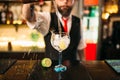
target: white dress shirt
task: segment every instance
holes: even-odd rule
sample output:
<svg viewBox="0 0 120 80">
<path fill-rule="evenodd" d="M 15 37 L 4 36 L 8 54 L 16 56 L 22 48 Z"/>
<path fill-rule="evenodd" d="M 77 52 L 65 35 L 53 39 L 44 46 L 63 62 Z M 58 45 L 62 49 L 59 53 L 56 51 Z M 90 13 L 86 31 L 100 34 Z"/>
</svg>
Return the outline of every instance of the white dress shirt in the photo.
<svg viewBox="0 0 120 80">
<path fill-rule="evenodd" d="M 51 20 L 52 20 L 49 12 L 36 12 L 36 22 L 33 23 L 27 22 L 28 26 L 32 29 L 36 29 L 40 32 L 45 36 L 49 31 L 50 24 Z M 78 50 L 84 49 L 86 46 L 86 44 L 83 37 L 83 30 L 81 25 L 81 32 L 80 31 L 81 38 L 79 43 Z M 72 21 L 72 17 L 70 14 L 70 18 L 69 16 L 67 24 L 68 28 L 68 34 L 70 32 L 71 28 Z M 64 22 L 62 20 L 62 15 L 59 13 L 58 12 L 58 17 L 60 21 L 62 24 L 63 26 Z M 81 22 L 79 23 L 81 24 Z"/>
</svg>

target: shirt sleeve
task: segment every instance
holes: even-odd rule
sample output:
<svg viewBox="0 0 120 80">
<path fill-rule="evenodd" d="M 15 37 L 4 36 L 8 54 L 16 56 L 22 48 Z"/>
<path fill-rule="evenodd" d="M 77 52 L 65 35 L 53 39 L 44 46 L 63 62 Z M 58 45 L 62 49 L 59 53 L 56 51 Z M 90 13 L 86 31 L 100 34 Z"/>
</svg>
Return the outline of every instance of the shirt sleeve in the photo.
<svg viewBox="0 0 120 80">
<path fill-rule="evenodd" d="M 44 36 L 48 33 L 50 24 L 51 16 L 50 18 L 50 13 L 48 12 L 37 12 L 36 15 L 36 22 L 34 22 L 32 23 L 27 21 L 27 24 L 29 28 L 34 29 L 35 29 L 44 35 Z"/>
<path fill-rule="evenodd" d="M 80 32 L 81 38 L 78 46 L 78 50 L 81 50 L 85 48 L 86 47 L 86 43 L 83 35 L 83 28 L 82 24 L 81 26 L 82 22 L 80 22 L 81 28 L 80 26 L 81 30 L 80 28 L 81 31 Z"/>
</svg>

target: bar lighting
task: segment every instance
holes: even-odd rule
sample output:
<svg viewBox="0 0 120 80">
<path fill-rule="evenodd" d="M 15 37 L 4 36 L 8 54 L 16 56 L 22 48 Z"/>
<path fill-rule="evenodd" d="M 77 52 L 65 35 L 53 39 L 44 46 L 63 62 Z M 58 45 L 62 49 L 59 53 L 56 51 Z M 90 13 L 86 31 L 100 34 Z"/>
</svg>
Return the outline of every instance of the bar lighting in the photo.
<svg viewBox="0 0 120 80">
<path fill-rule="evenodd" d="M 118 13 L 119 10 L 118 5 L 118 0 L 111 0 L 107 2 L 106 3 L 104 6 L 104 10 L 102 14 L 102 19 L 107 20 L 111 14 L 116 13 L 114 14 Z"/>
<path fill-rule="evenodd" d="M 0 42 L 0 46 L 4 46 L 8 44 L 8 42 L 6 41 L 4 42 Z"/>
<path fill-rule="evenodd" d="M 116 13 L 118 12 L 118 5 L 116 4 L 112 5 L 107 5 L 106 8 L 106 12 L 111 13 L 109 14 Z"/>
<path fill-rule="evenodd" d="M 13 24 L 20 24 L 18 25 L 22 24 L 22 21 L 20 20 L 15 20 L 14 19 Z"/>
<path fill-rule="evenodd" d="M 7 42 L 5 41 L 9 42 L 7 41 L 12 41 L 16 40 L 15 37 L 7 37 L 9 36 L 5 37 L 1 36 L 3 37 L 0 37 L 0 42 Z"/>
<path fill-rule="evenodd" d="M 43 40 L 41 38 L 40 40 L 36 42 L 28 40 L 17 40 L 14 38 L 7 38 L 9 37 L 5 38 L 7 37 L 2 38 L 4 37 L 0 38 L 0 51 L 7 51 L 8 49 L 8 43 L 10 42 L 11 43 L 12 51 L 26 51 L 30 49 L 34 50 L 35 51 L 44 51 L 45 47 L 45 44 Z"/>
<path fill-rule="evenodd" d="M 18 45 L 22 47 L 26 47 L 37 46 L 39 48 L 45 48 L 45 45 L 43 41 L 36 42 L 30 41 L 26 41 L 20 40 L 18 41 L 13 41 L 12 44 L 14 45 Z"/>
<path fill-rule="evenodd" d="M 109 18 L 110 14 L 108 13 L 104 13 L 106 12 L 102 13 L 102 19 L 107 20 Z"/>
</svg>

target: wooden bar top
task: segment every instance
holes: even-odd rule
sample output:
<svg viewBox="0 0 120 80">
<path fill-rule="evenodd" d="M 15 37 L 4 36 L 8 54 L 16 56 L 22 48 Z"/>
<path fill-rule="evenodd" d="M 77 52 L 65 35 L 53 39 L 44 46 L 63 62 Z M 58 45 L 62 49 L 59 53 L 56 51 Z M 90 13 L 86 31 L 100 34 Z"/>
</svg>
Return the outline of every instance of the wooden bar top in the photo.
<svg viewBox="0 0 120 80">
<path fill-rule="evenodd" d="M 83 62 L 83 66 L 84 65 L 91 76 L 92 78 L 92 80 L 120 80 L 120 74 L 118 74 L 114 71 L 113 70 L 111 67 L 106 64 L 104 60 L 100 61 L 89 61 Z"/>
<path fill-rule="evenodd" d="M 41 66 L 40 60 L 17 60 L 5 73 L 1 74 L 0 75 L 0 80 L 58 80 L 58 73 L 57 73 L 53 70 L 54 68 L 54 66 L 53 66 L 49 68 L 45 68 Z M 105 62 L 104 60 L 100 61 L 102 60 L 97 60 L 93 61 L 88 61 L 82 62 L 78 62 L 78 64 L 73 65 L 69 67 L 68 67 L 67 71 L 63 72 L 62 75 L 63 79 L 61 80 L 120 80 L 120 75 L 115 73 Z"/>
</svg>

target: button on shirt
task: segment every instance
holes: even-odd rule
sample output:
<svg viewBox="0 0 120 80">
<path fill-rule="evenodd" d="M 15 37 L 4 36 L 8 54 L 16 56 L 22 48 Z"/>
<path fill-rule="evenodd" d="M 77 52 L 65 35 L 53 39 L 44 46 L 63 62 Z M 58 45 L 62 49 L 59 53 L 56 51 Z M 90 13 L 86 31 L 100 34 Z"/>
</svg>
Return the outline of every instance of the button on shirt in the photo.
<svg viewBox="0 0 120 80">
<path fill-rule="evenodd" d="M 52 20 L 49 12 L 37 12 L 36 15 L 36 22 L 33 23 L 27 22 L 28 26 L 32 29 L 36 29 L 44 35 L 44 36 L 49 32 L 50 22 Z M 81 34 L 80 32 L 81 36 L 81 37 L 78 48 L 80 50 L 85 48 L 86 46 L 86 44 L 83 38 L 83 34 L 82 30 L 83 30 L 81 25 Z M 70 33 L 72 21 L 72 17 L 71 14 L 68 18 L 68 20 L 67 24 L 68 28 L 66 29 L 68 29 L 68 33 Z M 63 26 L 64 24 L 64 22 L 62 20 L 62 16 L 59 12 L 58 14 L 58 17 L 59 19 L 62 24 Z"/>
</svg>

